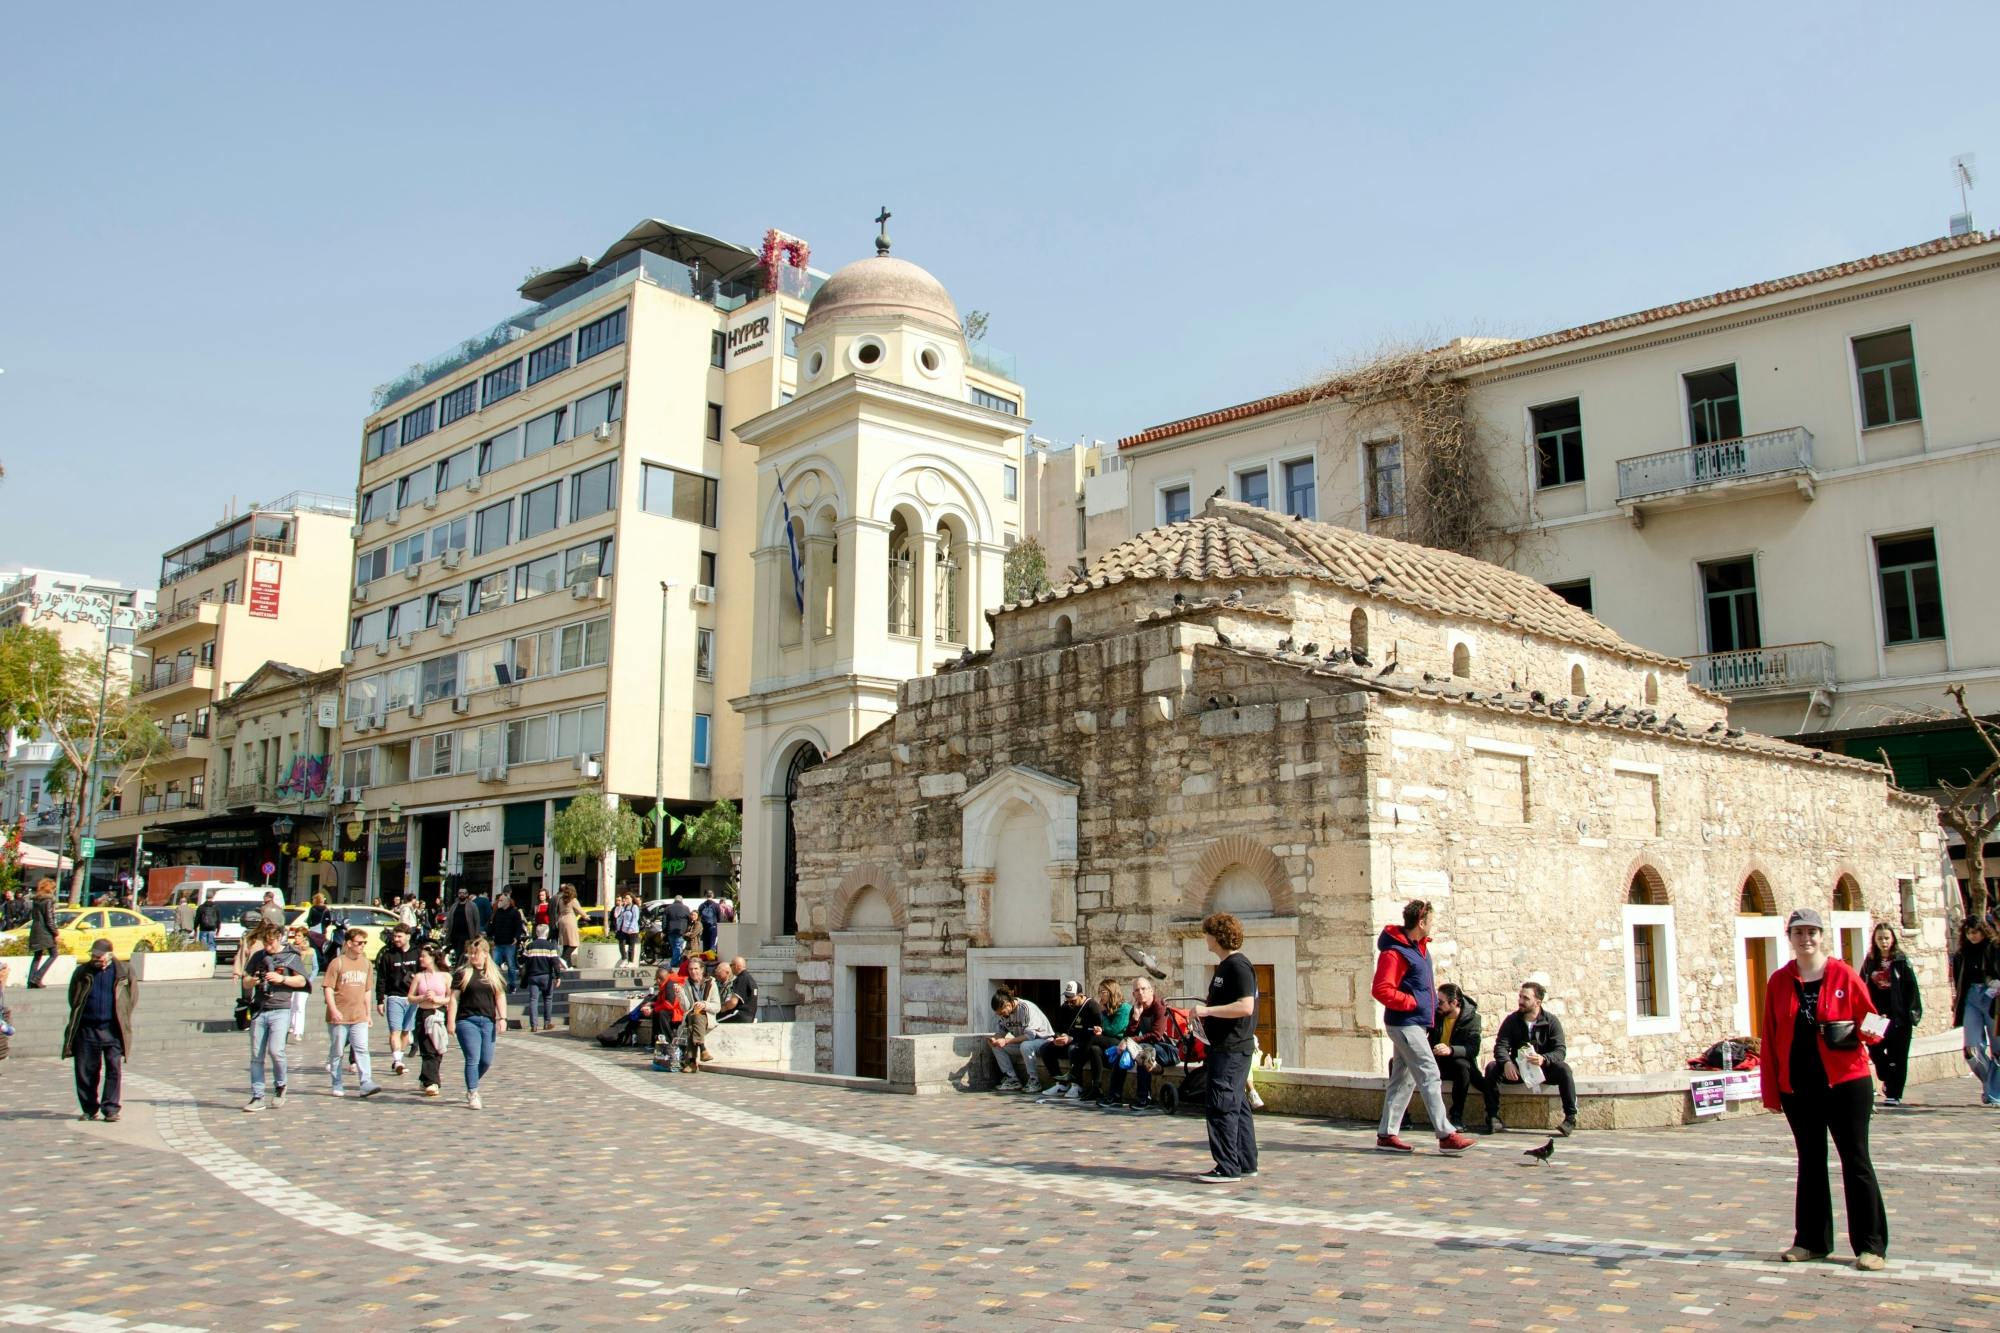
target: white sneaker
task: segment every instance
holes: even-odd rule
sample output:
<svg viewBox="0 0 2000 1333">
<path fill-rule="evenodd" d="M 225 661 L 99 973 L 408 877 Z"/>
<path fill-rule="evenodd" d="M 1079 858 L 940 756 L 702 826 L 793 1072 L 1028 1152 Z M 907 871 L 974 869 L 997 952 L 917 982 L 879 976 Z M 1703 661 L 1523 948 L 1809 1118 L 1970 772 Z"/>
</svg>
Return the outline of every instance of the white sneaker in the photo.
<svg viewBox="0 0 2000 1333">
<path fill-rule="evenodd" d="M 1015 1092 L 1021 1090 L 1022 1084 L 1018 1079 L 1010 1076 L 1002 1080 L 996 1087 L 996 1092 Z"/>
<path fill-rule="evenodd" d="M 482 1109 L 483 1104 L 479 1093 L 476 1089 L 467 1093 L 467 1104 L 470 1109 L 477 1110 Z"/>
<path fill-rule="evenodd" d="M 343 1098 L 347 1096 L 346 1091 L 342 1088 L 338 1087 L 330 1088 L 330 1095 L 336 1098 Z"/>
<path fill-rule="evenodd" d="M 1083 1098 L 1080 1085 L 1071 1084 L 1061 1095 L 1065 1100 L 1074 1101 L 1079 1101 Z"/>
</svg>

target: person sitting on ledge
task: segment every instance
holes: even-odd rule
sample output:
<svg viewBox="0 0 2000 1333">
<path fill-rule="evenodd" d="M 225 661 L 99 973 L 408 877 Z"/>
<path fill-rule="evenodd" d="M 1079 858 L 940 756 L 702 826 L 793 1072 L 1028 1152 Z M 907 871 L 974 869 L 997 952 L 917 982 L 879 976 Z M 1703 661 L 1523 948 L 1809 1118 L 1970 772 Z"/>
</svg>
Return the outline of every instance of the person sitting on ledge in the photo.
<svg viewBox="0 0 2000 1333">
<path fill-rule="evenodd" d="M 1475 1001 L 1452 982 L 1438 985 L 1436 1015 L 1428 1035 L 1442 1080 L 1450 1087 L 1449 1112 L 1453 1125 L 1463 1125 L 1468 1092 L 1474 1088 L 1484 1092 L 1485 1084 L 1478 1065 L 1482 1031 L 1480 1011 Z"/>
<path fill-rule="evenodd" d="M 1136 1073 L 1136 1096 L 1127 1109 L 1134 1113 L 1148 1113 L 1156 1110 L 1150 1093 L 1155 1070 L 1178 1062 L 1168 1009 L 1149 977 L 1142 976 L 1134 980 L 1132 1014 L 1125 1041 L 1106 1057 L 1106 1079 L 1099 1089 L 1098 1107 L 1109 1110 L 1121 1108 L 1126 1069 Z M 1128 1053 L 1132 1063 L 1123 1062 Z"/>
<path fill-rule="evenodd" d="M 1061 995 L 1066 1025 L 1040 1052 L 1040 1061 L 1053 1077 L 1048 1095 L 1050 1099 L 1080 1100 L 1082 1079 L 1089 1063 L 1089 1051 L 1093 1033 L 1102 1029 L 1104 1015 L 1097 1002 L 1085 994 L 1079 981 L 1063 981 Z"/>
<path fill-rule="evenodd" d="M 995 1091 L 1004 1092 L 1022 1091 L 1025 1078 L 1027 1093 L 1038 1093 L 1040 1089 L 1036 1058 L 1043 1046 L 1053 1038 L 1054 1032 L 1046 1016 L 1033 1002 L 1017 995 L 1004 984 L 993 995 L 990 1006 L 997 1017 L 995 1034 L 989 1038 L 989 1044 L 1002 1078 Z"/>
<path fill-rule="evenodd" d="M 1557 1087 L 1564 1117 L 1556 1133 L 1566 1136 L 1577 1130 L 1577 1102 L 1573 1076 L 1566 1063 L 1565 1035 L 1560 1019 L 1544 1010 L 1545 986 L 1530 980 L 1519 987 L 1517 1010 L 1501 1022 L 1496 1038 L 1493 1061 L 1487 1065 L 1484 1077 L 1485 1122 L 1482 1133 L 1505 1132 L 1498 1115 L 1501 1085 L 1547 1082 Z M 1540 1078 L 1523 1074 L 1523 1066 L 1539 1071 Z"/>
<path fill-rule="evenodd" d="M 1118 982 L 1107 978 L 1099 983 L 1095 998 L 1103 1017 L 1102 1023 L 1090 1033 L 1085 1052 L 1088 1064 L 1090 1082 L 1083 1095 L 1101 1102 L 1114 1072 L 1122 1079 L 1122 1073 L 1107 1064 L 1121 1043 L 1131 1023 L 1133 1010 Z"/>
</svg>

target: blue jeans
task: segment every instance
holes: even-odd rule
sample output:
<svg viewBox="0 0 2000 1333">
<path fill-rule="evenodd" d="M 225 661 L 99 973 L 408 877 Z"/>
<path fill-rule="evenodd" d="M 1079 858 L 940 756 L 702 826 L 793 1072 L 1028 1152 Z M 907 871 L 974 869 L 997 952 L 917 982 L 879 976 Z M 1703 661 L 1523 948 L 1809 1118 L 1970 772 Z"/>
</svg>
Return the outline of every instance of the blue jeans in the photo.
<svg viewBox="0 0 2000 1333">
<path fill-rule="evenodd" d="M 362 1090 L 367 1090 L 373 1083 L 369 1049 L 369 1023 L 364 1021 L 350 1024 L 329 1024 L 329 1062 L 332 1068 L 331 1085 L 336 1094 L 344 1089 L 345 1052 L 352 1048 Z"/>
<path fill-rule="evenodd" d="M 206 949 L 212 951 L 216 948 L 216 934 L 212 931 L 197 931 L 197 941 Z"/>
<path fill-rule="evenodd" d="M 254 1016 L 249 1030 L 250 1044 L 249 1076 L 252 1098 L 262 1098 L 265 1090 L 264 1068 L 267 1052 L 273 1069 L 276 1090 L 284 1090 L 288 1082 L 286 1040 L 291 1021 L 291 1010 L 288 1004 L 285 1008 L 260 1012 Z"/>
<path fill-rule="evenodd" d="M 518 945 L 499 945 L 492 948 L 492 956 L 494 963 L 504 970 L 508 979 L 508 987 L 511 992 L 519 986 L 517 958 L 518 954 Z"/>
<path fill-rule="evenodd" d="M 685 950 L 686 936 L 677 934 L 669 940 L 669 968 L 678 968 L 681 962 Z"/>
<path fill-rule="evenodd" d="M 1003 1078 L 1017 1078 L 1031 1086 L 1039 1086 L 1039 1076 L 1035 1064 L 1037 1055 L 1050 1039 L 1043 1037 L 1029 1037 L 1016 1044 L 993 1048 L 993 1053 Z M 1018 1074 L 1014 1064 L 1018 1060 Z"/>
<path fill-rule="evenodd" d="M 2000 1101 L 2000 1052 L 1996 1052 L 1992 1038 L 1994 1001 L 1987 991 L 1985 983 L 1974 983 L 1968 990 L 1961 1017 L 1963 1029 L 1963 1047 L 1968 1054 L 1971 1070 L 1982 1081 L 1982 1102 Z"/>
<path fill-rule="evenodd" d="M 553 983 L 548 979 L 536 979 L 529 982 L 527 1000 L 527 1015 L 531 1031 L 537 1024 L 538 1008 L 540 1025 L 553 1026 Z"/>
<path fill-rule="evenodd" d="M 464 1059 L 464 1074 L 467 1092 L 476 1091 L 482 1077 L 491 1068 L 495 1046 L 495 1025 L 492 1019 L 481 1016 L 470 1016 L 457 1019 L 455 1031 Z"/>
</svg>

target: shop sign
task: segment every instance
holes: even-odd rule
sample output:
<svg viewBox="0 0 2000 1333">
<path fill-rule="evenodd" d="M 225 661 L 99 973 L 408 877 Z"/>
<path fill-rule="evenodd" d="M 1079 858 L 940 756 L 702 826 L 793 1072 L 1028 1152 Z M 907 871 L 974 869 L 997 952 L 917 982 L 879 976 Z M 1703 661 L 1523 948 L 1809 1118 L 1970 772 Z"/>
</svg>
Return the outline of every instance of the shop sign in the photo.
<svg viewBox="0 0 2000 1333">
<path fill-rule="evenodd" d="M 269 557 L 252 558 L 248 606 L 249 615 L 256 618 L 277 618 L 279 614 L 282 561 Z"/>
<path fill-rule="evenodd" d="M 772 355 L 774 334 L 768 306 L 765 313 L 752 316 L 743 316 L 729 326 L 725 334 L 727 349 L 727 363 L 731 370 L 767 359 Z"/>
<path fill-rule="evenodd" d="M 455 851 L 461 855 L 468 852 L 493 852 L 499 849 L 502 814 L 498 806 L 491 806 L 457 812 L 455 819 L 456 844 Z"/>
</svg>

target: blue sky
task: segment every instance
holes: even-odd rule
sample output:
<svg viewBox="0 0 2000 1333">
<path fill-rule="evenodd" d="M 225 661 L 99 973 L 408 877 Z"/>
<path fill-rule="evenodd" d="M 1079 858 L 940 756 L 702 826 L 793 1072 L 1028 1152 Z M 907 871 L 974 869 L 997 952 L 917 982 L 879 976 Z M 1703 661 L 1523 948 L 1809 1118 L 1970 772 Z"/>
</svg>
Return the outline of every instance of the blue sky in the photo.
<svg viewBox="0 0 2000 1333">
<path fill-rule="evenodd" d="M 654 215 L 750 244 L 772 225 L 808 238 L 821 269 L 867 254 L 876 207 L 890 204 L 898 254 L 932 268 L 964 308 L 991 311 L 990 343 L 1015 353 L 1040 435 L 1104 437 L 1285 388 L 1391 339 L 1531 333 L 1915 242 L 1946 230 L 1949 156 L 1982 149 L 1998 171 L 1995 5 L 1341 6 L 1092 5 L 606 6 L 493 3 L 480 6 L 37 6 L 12 9 L 0 62 L 0 259 L 0 460 L 7 467 L 0 559 L 154 582 L 159 552 L 204 528 L 226 505 L 304 488 L 350 493 L 369 388 L 511 312 L 525 271 L 603 249 L 637 220 Z M 2000 223 L 2000 180 L 1974 211 Z"/>
</svg>

